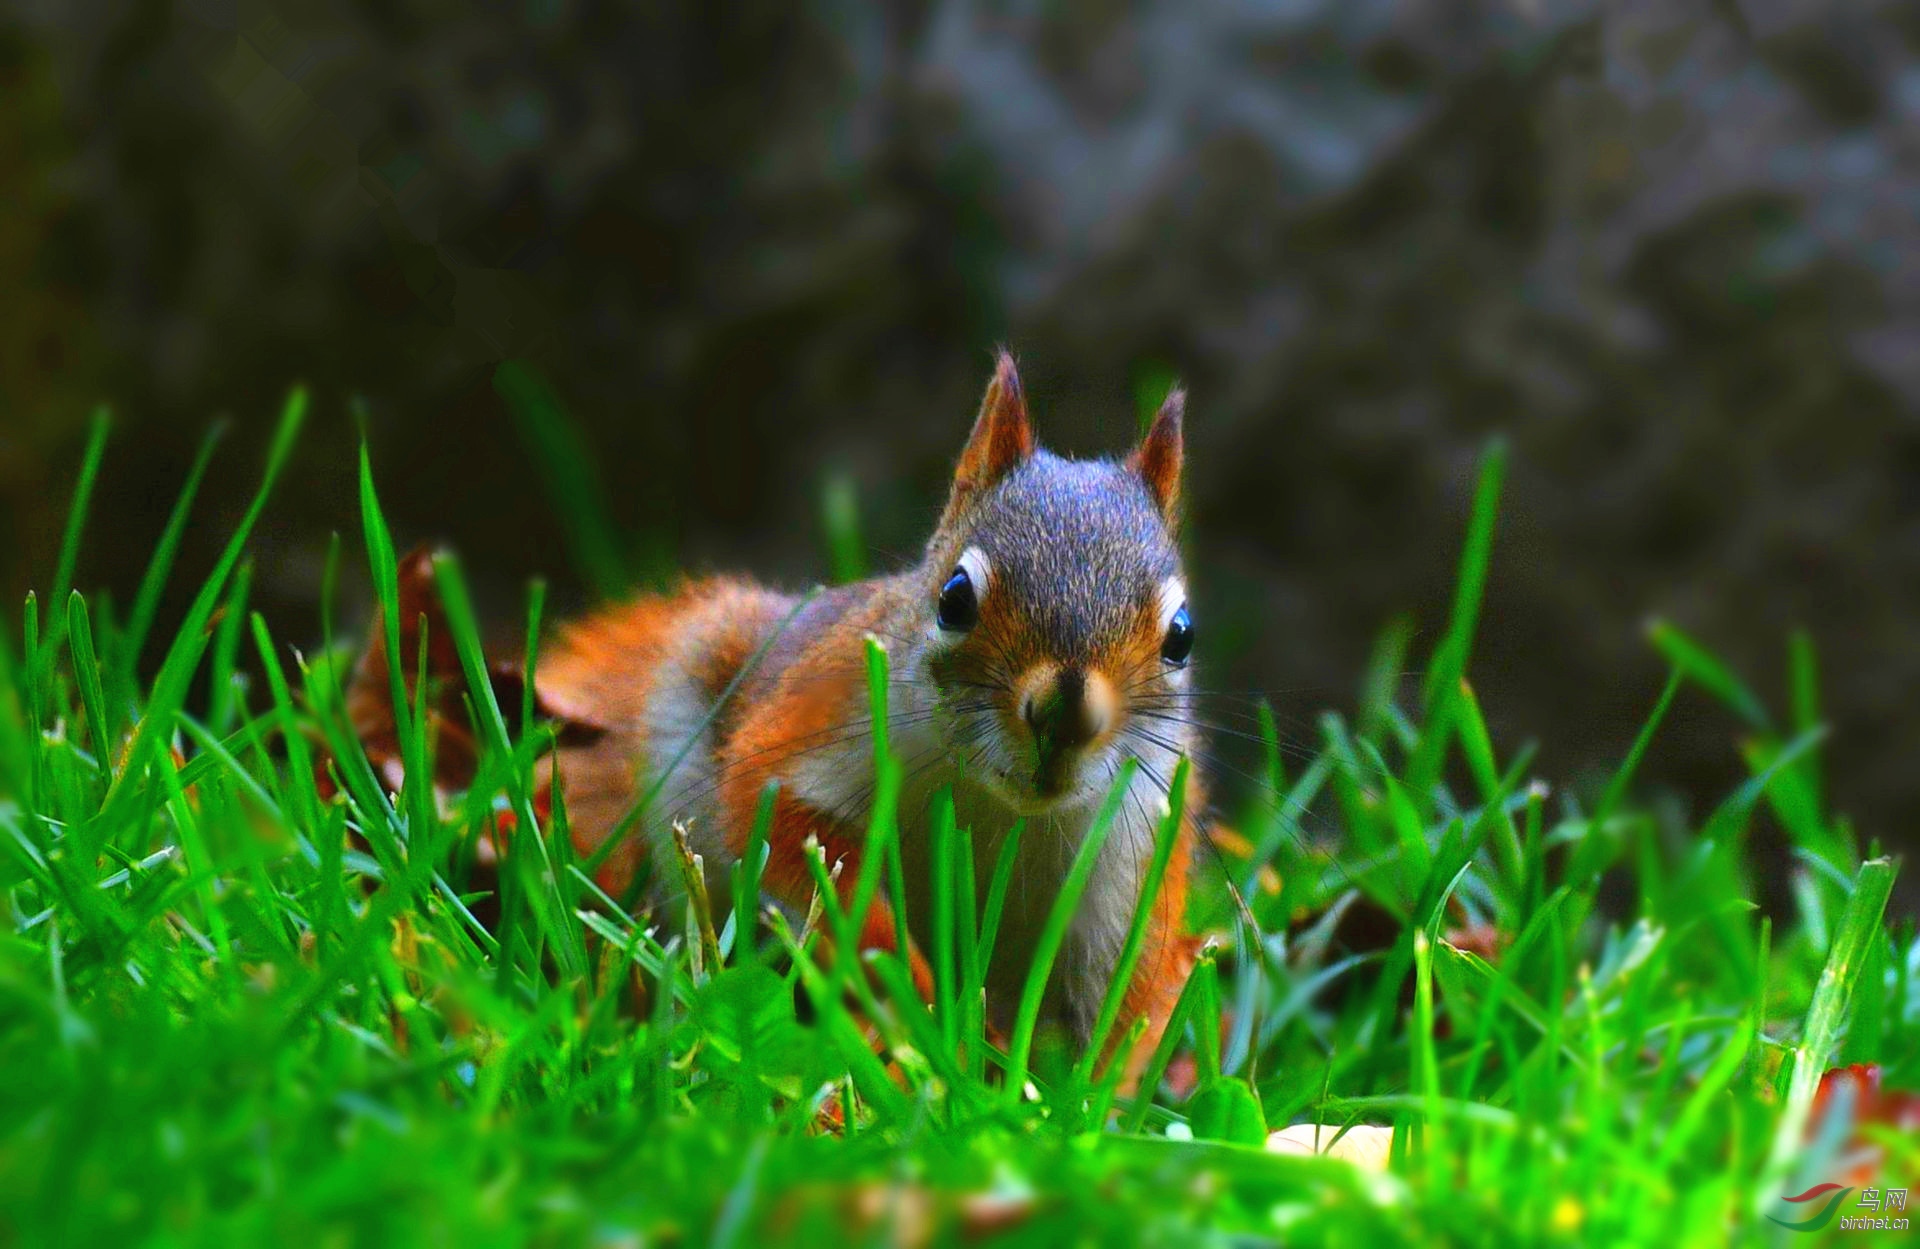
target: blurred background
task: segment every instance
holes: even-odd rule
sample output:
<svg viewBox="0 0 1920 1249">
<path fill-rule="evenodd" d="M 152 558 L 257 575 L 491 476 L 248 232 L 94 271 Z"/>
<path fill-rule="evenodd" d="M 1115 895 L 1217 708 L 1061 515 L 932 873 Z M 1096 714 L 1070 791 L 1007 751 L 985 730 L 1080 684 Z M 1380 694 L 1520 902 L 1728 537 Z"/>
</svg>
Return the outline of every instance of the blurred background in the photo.
<svg viewBox="0 0 1920 1249">
<path fill-rule="evenodd" d="M 229 420 L 166 609 L 179 611 L 256 481 L 266 429 L 292 380 L 311 384 L 317 409 L 259 542 L 255 597 L 283 637 L 316 637 L 328 535 L 360 550 L 350 397 L 360 395 L 383 496 L 400 538 L 457 544 L 508 637 L 528 578 L 546 576 L 560 608 L 583 606 L 612 577 L 739 566 L 797 585 L 830 575 L 822 514 L 853 499 L 875 568 L 915 557 L 1000 341 L 1016 349 L 1044 439 L 1078 454 L 1117 451 L 1174 374 L 1189 385 L 1190 547 L 1206 685 L 1271 698 L 1302 740 L 1321 708 L 1350 708 L 1380 628 L 1407 611 L 1422 659 L 1443 627 L 1479 451 L 1498 433 L 1513 453 L 1474 676 L 1503 743 L 1539 739 L 1538 775 L 1589 784 L 1624 753 L 1665 677 L 1643 625 L 1662 615 L 1726 656 L 1781 708 L 1790 631 L 1811 631 L 1835 733 L 1828 782 L 1867 836 L 1910 847 L 1920 819 L 1920 182 L 1920 9 L 1860 0 L 1509 0 L 1470 5 L 1332 0 L 884 4 L 743 0 L 640 4 L 14 0 L 0 32 L 0 591 L 46 590 L 92 405 L 111 403 L 115 425 L 78 579 L 127 601 L 209 424 Z M 1678 817 L 1700 819 L 1742 775 L 1733 718 L 1685 692 L 1642 773 Z M 530 424 L 502 397 L 545 389 L 572 420 Z M 574 439 L 598 477 L 553 481 L 553 439 Z M 568 508 L 624 535 L 611 551 L 568 538 Z"/>
</svg>

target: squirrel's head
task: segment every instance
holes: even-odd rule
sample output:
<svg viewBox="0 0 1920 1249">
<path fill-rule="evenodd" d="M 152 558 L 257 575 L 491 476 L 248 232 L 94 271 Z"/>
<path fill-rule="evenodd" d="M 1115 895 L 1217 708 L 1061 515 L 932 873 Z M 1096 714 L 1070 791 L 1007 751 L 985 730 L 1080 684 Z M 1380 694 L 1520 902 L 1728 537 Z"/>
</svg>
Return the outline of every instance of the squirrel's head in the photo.
<svg viewBox="0 0 1920 1249">
<path fill-rule="evenodd" d="M 1176 542 L 1184 397 L 1177 388 L 1168 396 L 1140 444 L 1122 461 L 1072 461 L 1037 448 L 1013 359 L 1003 352 L 953 479 L 951 496 L 923 566 L 927 673 L 938 693 L 947 745 L 968 771 L 1025 814 L 1100 798 L 1125 756 L 1138 756 L 1164 788 L 1186 740 L 1188 664 L 1195 634 Z"/>
</svg>

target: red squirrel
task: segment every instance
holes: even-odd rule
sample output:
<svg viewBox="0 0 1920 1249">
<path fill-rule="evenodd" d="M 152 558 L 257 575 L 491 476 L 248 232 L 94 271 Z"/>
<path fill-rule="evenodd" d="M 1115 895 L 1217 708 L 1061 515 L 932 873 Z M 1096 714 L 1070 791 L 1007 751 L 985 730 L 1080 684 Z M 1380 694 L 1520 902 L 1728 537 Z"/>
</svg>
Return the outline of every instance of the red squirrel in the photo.
<svg viewBox="0 0 1920 1249">
<path fill-rule="evenodd" d="M 1122 461 L 1063 459 L 1037 446 L 1014 361 L 1003 351 L 953 478 L 948 502 L 918 567 L 799 598 L 742 580 L 716 577 L 608 609 L 570 625 L 540 654 L 535 681 L 543 705 L 604 732 L 589 744 L 560 748 L 553 758 L 577 846 L 592 852 L 646 793 L 658 794 L 636 832 L 609 855 L 600 882 L 617 896 L 646 862 L 672 864 L 671 825 L 679 822 L 717 880 L 743 854 L 764 786 L 779 782 L 762 887 L 776 901 L 804 911 L 814 890 L 806 843 L 817 838 L 846 898 L 857 878 L 873 785 L 872 727 L 864 652 L 870 635 L 889 651 L 890 746 L 903 767 L 899 828 L 912 947 L 930 940 L 930 800 L 950 786 L 959 824 L 972 828 L 983 881 L 1011 824 L 1026 820 L 987 986 L 989 1020 L 1010 1026 L 1037 937 L 1082 837 L 1126 757 L 1140 761 L 1049 981 L 1042 1017 L 1085 1043 L 1115 970 L 1180 756 L 1195 754 L 1189 688 L 1194 631 L 1178 549 L 1184 394 L 1170 393 L 1139 445 Z M 1189 779 L 1181 829 L 1115 1035 L 1143 1016 L 1146 1028 L 1129 1067 L 1151 1050 L 1193 965 L 1195 943 L 1182 932 L 1200 785 Z M 884 898 L 869 913 L 861 938 L 866 948 L 895 948 L 896 922 Z M 917 948 L 903 952 L 924 989 L 927 967 Z"/>
</svg>

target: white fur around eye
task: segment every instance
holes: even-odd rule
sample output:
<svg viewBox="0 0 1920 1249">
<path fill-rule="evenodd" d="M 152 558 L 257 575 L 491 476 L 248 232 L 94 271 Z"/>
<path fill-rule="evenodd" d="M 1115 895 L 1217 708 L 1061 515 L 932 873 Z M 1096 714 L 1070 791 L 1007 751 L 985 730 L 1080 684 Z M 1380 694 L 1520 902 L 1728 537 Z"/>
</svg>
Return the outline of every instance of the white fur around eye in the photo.
<svg viewBox="0 0 1920 1249">
<path fill-rule="evenodd" d="M 1187 601 L 1187 591 L 1183 579 L 1177 576 L 1166 578 L 1158 589 L 1157 598 L 1158 619 L 1160 628 L 1163 634 L 1170 627 L 1173 617 Z"/>
<path fill-rule="evenodd" d="M 992 565 L 986 554 L 979 547 L 969 547 L 962 553 L 957 565 L 966 572 L 973 584 L 977 601 L 983 601 L 988 591 L 992 570 Z"/>
</svg>

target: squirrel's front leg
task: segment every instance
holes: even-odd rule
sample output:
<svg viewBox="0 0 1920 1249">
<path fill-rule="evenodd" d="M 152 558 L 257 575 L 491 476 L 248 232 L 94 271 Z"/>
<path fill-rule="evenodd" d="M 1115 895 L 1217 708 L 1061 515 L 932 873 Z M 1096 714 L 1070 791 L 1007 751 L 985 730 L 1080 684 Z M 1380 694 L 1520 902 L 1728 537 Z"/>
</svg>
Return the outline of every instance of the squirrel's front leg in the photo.
<svg viewBox="0 0 1920 1249">
<path fill-rule="evenodd" d="M 762 872 L 762 888 L 780 901 L 804 913 L 816 889 L 816 879 L 807 862 L 809 839 L 821 845 L 830 874 L 836 862 L 841 865 L 835 884 L 837 900 L 843 910 L 852 906 L 864 854 L 864 833 L 783 792 L 776 796 L 771 822 L 767 831 L 768 857 Z M 930 965 L 909 937 L 907 950 L 898 950 L 898 933 L 892 904 L 877 893 L 867 911 L 857 939 L 859 950 L 883 950 L 900 955 L 907 964 L 916 989 L 927 1002 L 932 1000 L 935 989 Z M 745 844 L 735 848 L 736 856 L 745 853 Z M 735 827 L 745 829 L 751 822 L 735 822 Z"/>
</svg>

